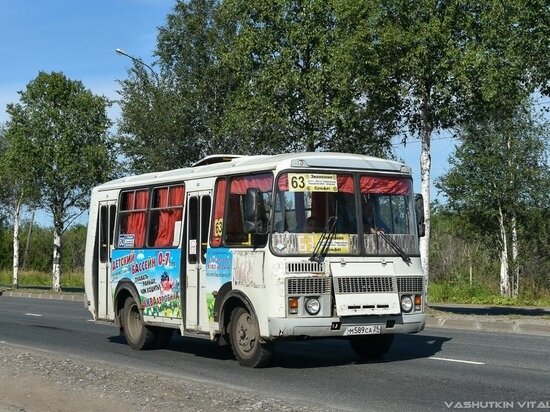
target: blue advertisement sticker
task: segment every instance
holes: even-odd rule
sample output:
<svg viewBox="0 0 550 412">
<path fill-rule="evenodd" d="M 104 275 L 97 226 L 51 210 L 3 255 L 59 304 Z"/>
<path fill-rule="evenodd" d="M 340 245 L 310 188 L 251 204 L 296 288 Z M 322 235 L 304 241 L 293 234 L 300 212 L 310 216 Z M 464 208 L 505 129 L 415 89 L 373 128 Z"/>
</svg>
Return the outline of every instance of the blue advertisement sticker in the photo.
<svg viewBox="0 0 550 412">
<path fill-rule="evenodd" d="M 232 273 L 233 255 L 231 249 L 227 248 L 208 248 L 206 255 L 206 296 L 209 321 L 213 321 L 214 317 L 214 309 L 215 299 L 214 294 L 220 289 L 222 285 L 232 280 Z"/>
<path fill-rule="evenodd" d="M 116 290 L 116 285 L 120 279 L 127 278 L 133 281 L 138 291 L 142 307 L 145 315 L 153 316 L 181 318 L 181 306 L 180 297 L 181 293 L 180 282 L 180 273 L 181 251 L 177 249 L 133 250 L 115 249 L 112 254 L 111 271 L 111 278 L 112 290 Z"/>
</svg>

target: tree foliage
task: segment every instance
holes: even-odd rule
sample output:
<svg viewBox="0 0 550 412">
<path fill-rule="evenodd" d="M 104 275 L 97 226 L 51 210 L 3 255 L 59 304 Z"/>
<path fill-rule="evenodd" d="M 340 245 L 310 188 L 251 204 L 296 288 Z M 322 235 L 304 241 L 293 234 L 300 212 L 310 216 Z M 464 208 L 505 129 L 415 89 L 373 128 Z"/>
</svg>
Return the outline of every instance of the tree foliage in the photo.
<svg viewBox="0 0 550 412">
<path fill-rule="evenodd" d="M 396 126 L 396 116 L 392 116 L 391 106 L 384 98 L 391 95 L 391 89 L 380 90 L 387 82 L 381 75 L 381 63 L 375 54 L 358 56 L 358 43 L 365 40 L 356 38 L 355 31 L 361 20 L 340 2 L 315 0 L 293 1 L 257 1 L 229 0 L 223 3 L 222 12 L 238 26 L 231 50 L 224 52 L 223 60 L 237 79 L 238 86 L 234 95 L 225 125 L 229 137 L 235 138 L 240 135 L 247 141 L 253 153 L 326 150 L 389 155 L 389 143 Z"/>
<path fill-rule="evenodd" d="M 71 222 L 87 208 L 91 189 L 95 185 L 111 177 L 115 162 L 115 155 L 108 131 L 111 123 L 107 116 L 106 109 L 110 103 L 105 97 L 97 96 L 85 88 L 80 81 L 71 80 L 61 73 L 56 72 L 48 73 L 40 72 L 36 78 L 29 83 L 24 91 L 20 92 L 20 103 L 8 104 L 7 109 L 10 119 L 7 124 L 6 137 L 7 145 L 13 153 L 16 163 L 30 172 L 33 186 L 40 189 L 40 205 L 50 212 L 53 218 L 54 232 L 54 290 L 59 288 L 59 266 L 61 242 L 61 235 Z"/>
<path fill-rule="evenodd" d="M 460 132 L 461 144 L 450 159 L 450 171 L 438 181 L 437 185 L 444 192 L 448 199 L 447 208 L 460 216 L 462 223 L 461 231 L 468 227 L 470 232 L 478 235 L 491 234 L 493 243 L 506 260 L 514 263 L 503 269 L 510 278 L 511 285 L 505 285 L 506 292 L 518 281 L 521 259 L 533 253 L 533 237 L 545 232 L 544 216 L 548 216 L 550 200 L 550 173 L 548 165 L 548 143 L 550 135 L 549 128 L 534 117 L 530 107 L 521 106 L 512 118 L 499 118 L 484 124 L 467 124 Z M 514 247 L 520 254 L 514 257 Z M 533 224 L 534 218 L 538 224 Z M 509 274 L 515 272 L 515 277 Z"/>
<path fill-rule="evenodd" d="M 159 29 L 157 51 L 159 72 L 153 75 L 139 60 L 135 62 L 128 79 L 121 81 L 122 115 L 119 139 L 132 171 L 163 170 L 188 164 L 208 154 L 224 152 L 251 154 L 311 150 L 330 150 L 390 156 L 390 139 L 398 125 L 396 113 L 392 111 L 390 81 L 386 80 L 377 56 L 357 56 L 359 39 L 353 36 L 356 21 L 352 12 L 335 1 L 263 2 L 193 0 L 189 2 L 178 2 L 163 27 Z M 368 75 L 358 78 L 367 68 Z"/>
<path fill-rule="evenodd" d="M 228 94 L 232 87 L 231 75 L 223 70 L 220 64 L 219 51 L 231 37 L 231 33 L 217 17 L 219 2 L 210 0 L 193 0 L 189 2 L 178 1 L 163 27 L 159 28 L 158 40 L 156 52 L 158 59 L 154 67 L 160 67 L 159 72 L 152 72 L 139 60 L 134 61 L 129 78 L 120 82 L 122 117 L 119 123 L 119 142 L 128 162 L 128 167 L 135 173 L 157 170 L 167 170 L 188 165 L 208 154 L 240 151 L 240 141 L 227 141 L 221 138 L 219 132 Z"/>
<path fill-rule="evenodd" d="M 157 51 L 160 76 L 155 85 L 145 67 L 136 62 L 130 78 L 122 82 L 123 125 L 126 153 L 134 171 L 161 170 L 183 165 L 213 152 L 269 153 L 310 150 L 331 150 L 391 156 L 390 137 L 398 135 L 404 140 L 418 138 L 421 142 L 420 167 L 426 219 L 426 237 L 420 242 L 424 273 L 429 274 L 431 139 L 435 133 L 460 129 L 464 124 L 486 123 L 512 117 L 523 100 L 534 92 L 549 93 L 549 46 L 550 8 L 543 0 L 479 1 L 470 0 L 406 1 L 359 0 L 352 2 L 337 0 L 192 0 L 188 2 L 179 1 L 159 33 Z M 157 95 L 168 96 L 163 106 L 150 103 Z M 165 157 L 154 156 L 157 146 L 165 150 Z"/>
<path fill-rule="evenodd" d="M 434 132 L 460 127 L 465 122 L 482 122 L 497 116 L 510 116 L 523 99 L 548 80 L 534 75 L 545 65 L 525 56 L 530 53 L 526 47 L 532 32 L 537 34 L 538 51 L 548 55 L 548 44 L 541 35 L 542 21 L 550 15 L 550 8 L 522 0 L 503 2 L 495 0 L 483 2 L 467 0 L 417 1 L 412 5 L 406 1 L 389 2 L 373 0 L 353 1 L 354 16 L 358 16 L 356 36 L 366 39 L 362 48 L 368 55 L 374 55 L 383 62 L 384 77 L 390 80 L 391 90 L 397 88 L 398 92 L 393 99 L 393 111 L 399 114 L 398 118 L 404 138 L 419 138 L 421 142 L 420 170 L 425 204 L 426 236 L 421 243 L 424 274 L 429 275 L 429 267 L 431 152 L 431 140 Z M 534 16 L 540 11 L 544 17 Z M 364 76 L 371 75 L 365 70 Z"/>
</svg>

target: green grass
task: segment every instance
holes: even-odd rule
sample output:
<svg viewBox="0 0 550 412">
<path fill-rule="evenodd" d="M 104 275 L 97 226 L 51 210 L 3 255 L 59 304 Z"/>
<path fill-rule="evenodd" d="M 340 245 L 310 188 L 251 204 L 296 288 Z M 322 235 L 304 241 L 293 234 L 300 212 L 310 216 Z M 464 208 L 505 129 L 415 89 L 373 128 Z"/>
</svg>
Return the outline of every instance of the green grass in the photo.
<svg viewBox="0 0 550 412">
<path fill-rule="evenodd" d="M 29 286 L 34 287 L 38 287 L 51 288 L 52 284 L 52 274 L 47 272 L 27 271 L 20 271 L 18 281 L 19 287 L 24 288 Z M 84 288 L 84 279 L 83 272 L 62 272 L 61 279 L 61 288 Z M 0 271 L 0 285 L 7 287 L 12 287 L 12 271 L 5 271 Z"/>
<path fill-rule="evenodd" d="M 433 303 L 456 303 L 502 305 L 517 306 L 543 306 L 550 307 L 550 291 L 546 290 L 538 290 L 534 292 L 531 287 L 528 293 L 524 293 L 516 298 L 504 297 L 499 294 L 497 286 L 480 285 L 475 283 L 471 285 L 466 281 L 459 281 L 435 282 L 431 281 L 429 287 L 429 300 Z M 52 282 L 52 278 L 51 274 L 46 272 L 26 271 L 21 271 L 19 275 L 19 284 L 20 288 L 31 287 L 43 289 L 51 288 Z M 84 288 L 84 281 L 83 272 L 62 272 L 61 289 Z M 0 285 L 11 289 L 12 281 L 12 275 L 11 271 L 0 271 Z"/>
<path fill-rule="evenodd" d="M 449 282 L 430 282 L 429 287 L 429 301 L 433 303 L 455 303 L 478 304 L 517 306 L 546 306 L 550 307 L 550 291 L 546 290 L 540 290 L 535 294 L 530 294 L 524 293 L 515 298 L 501 296 L 496 288 L 484 285 L 470 284 L 466 282 Z"/>
</svg>

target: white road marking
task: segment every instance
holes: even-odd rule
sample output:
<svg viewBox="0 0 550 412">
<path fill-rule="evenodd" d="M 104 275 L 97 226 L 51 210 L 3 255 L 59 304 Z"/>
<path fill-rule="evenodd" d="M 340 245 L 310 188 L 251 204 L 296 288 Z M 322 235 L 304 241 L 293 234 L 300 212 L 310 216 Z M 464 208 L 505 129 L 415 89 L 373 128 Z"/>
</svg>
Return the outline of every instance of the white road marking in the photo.
<svg viewBox="0 0 550 412">
<path fill-rule="evenodd" d="M 469 364 L 480 365 L 485 365 L 485 363 L 481 362 L 473 361 L 461 360 L 444 358 L 436 357 L 429 357 L 429 359 L 444 361 L 452 362 Z"/>
<path fill-rule="evenodd" d="M 91 322 L 95 322 L 95 320 L 93 319 L 89 319 L 86 321 Z"/>
<path fill-rule="evenodd" d="M 42 317 L 44 315 L 32 313 L 25 313 L 25 315 L 30 316 L 38 317 Z"/>
</svg>

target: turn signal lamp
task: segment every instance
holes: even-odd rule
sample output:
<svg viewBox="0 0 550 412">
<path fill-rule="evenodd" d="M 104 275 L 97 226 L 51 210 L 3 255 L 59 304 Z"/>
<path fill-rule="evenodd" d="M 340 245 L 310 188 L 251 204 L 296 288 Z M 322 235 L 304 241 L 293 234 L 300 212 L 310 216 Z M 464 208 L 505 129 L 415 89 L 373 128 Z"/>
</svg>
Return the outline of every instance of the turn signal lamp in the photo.
<svg viewBox="0 0 550 412">
<path fill-rule="evenodd" d="M 415 305 L 415 309 L 416 311 L 420 311 L 422 307 L 422 296 L 420 295 L 415 295 L 414 301 Z"/>
<path fill-rule="evenodd" d="M 294 298 L 289 298 L 288 302 L 289 312 L 291 314 L 297 314 L 298 312 L 298 308 L 299 302 L 298 304 L 298 299 Z"/>
</svg>

